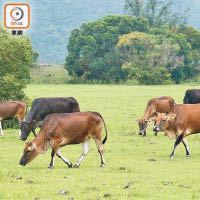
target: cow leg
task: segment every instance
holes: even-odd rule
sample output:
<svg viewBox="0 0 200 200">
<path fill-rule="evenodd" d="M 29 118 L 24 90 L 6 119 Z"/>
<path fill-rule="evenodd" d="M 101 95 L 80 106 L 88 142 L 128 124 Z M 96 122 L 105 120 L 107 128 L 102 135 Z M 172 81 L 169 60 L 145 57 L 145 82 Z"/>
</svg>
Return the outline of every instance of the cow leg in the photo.
<svg viewBox="0 0 200 200">
<path fill-rule="evenodd" d="M 157 136 L 157 132 L 158 133 L 156 130 L 154 135 Z M 156 124 L 156 120 L 154 123 L 154 128 Z"/>
<path fill-rule="evenodd" d="M 51 154 L 51 159 L 50 164 L 48 168 L 52 169 L 54 166 L 55 154 L 55 150 L 53 148 Z"/>
<path fill-rule="evenodd" d="M 173 157 L 175 153 L 177 147 L 183 139 L 183 134 L 182 134 L 178 136 L 174 145 L 174 148 L 170 156 L 168 157 Z"/>
<path fill-rule="evenodd" d="M 69 168 L 72 168 L 72 163 L 67 159 L 63 156 L 60 149 L 59 148 L 56 154 L 59 158 L 60 158 L 67 164 Z"/>
<path fill-rule="evenodd" d="M 189 151 L 187 141 L 185 137 L 182 141 L 183 144 L 186 150 L 186 156 L 190 156 L 190 152 Z"/>
<path fill-rule="evenodd" d="M 88 154 L 89 150 L 89 143 L 90 139 L 87 139 L 87 140 L 83 142 L 83 153 L 82 154 L 74 166 L 74 168 L 78 168 L 80 165 L 85 156 Z"/>
<path fill-rule="evenodd" d="M 1 132 L 1 136 L 3 136 L 3 132 L 1 120 L 0 121 L 0 126 Z"/>
<path fill-rule="evenodd" d="M 99 154 L 100 154 L 101 158 L 101 165 L 99 166 L 104 167 L 106 163 L 105 164 L 104 153 L 104 147 L 101 141 L 102 140 L 95 139 L 95 142 L 97 146 Z"/>
<path fill-rule="evenodd" d="M 146 128 L 144 131 L 143 137 L 146 137 Z"/>
</svg>

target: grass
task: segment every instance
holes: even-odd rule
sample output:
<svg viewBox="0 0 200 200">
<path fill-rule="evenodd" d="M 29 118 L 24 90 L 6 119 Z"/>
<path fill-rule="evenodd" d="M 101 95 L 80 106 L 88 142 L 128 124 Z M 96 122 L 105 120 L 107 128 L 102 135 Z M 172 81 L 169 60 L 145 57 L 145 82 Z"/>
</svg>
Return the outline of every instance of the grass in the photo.
<svg viewBox="0 0 200 200">
<path fill-rule="evenodd" d="M 33 199 L 48 200 L 76 199 L 85 200 L 110 199 L 128 200 L 137 199 L 160 199 L 164 200 L 181 199 L 200 199 L 200 139 L 198 135 L 188 137 L 189 148 L 192 156 L 188 158 L 185 157 L 185 151 L 182 143 L 178 148 L 174 158 L 167 158 L 172 150 L 175 141 L 163 136 L 163 133 L 159 133 L 158 137 L 153 136 L 152 126 L 148 128 L 147 137 L 142 137 L 137 134 L 138 128 L 134 119 L 141 117 L 143 113 L 148 99 L 154 97 L 169 95 L 178 103 L 182 103 L 185 90 L 194 86 L 185 85 L 175 86 L 123 86 L 101 85 L 29 85 L 25 93 L 32 99 L 39 97 L 61 96 L 65 97 L 72 96 L 78 100 L 82 111 L 97 111 L 101 113 L 106 121 L 109 133 L 108 140 L 105 145 L 105 150 L 106 168 L 100 168 L 100 158 L 93 140 L 90 144 L 90 152 L 85 159 L 79 169 L 70 169 L 57 157 L 55 161 L 55 168 L 51 170 L 47 168 L 50 161 L 50 150 L 45 154 L 41 154 L 27 166 L 23 167 L 18 164 L 24 148 L 24 142 L 20 141 L 17 134 L 19 130 L 4 130 L 5 135 L 0 138 L 0 200 L 35 200 Z M 75 163 L 82 152 L 82 145 L 70 145 L 62 148 L 63 155 Z M 61 189 L 68 191 L 68 194 L 58 194 Z M 33 140 L 32 134 L 27 140 Z M 129 188 L 124 189 L 125 185 Z"/>
</svg>

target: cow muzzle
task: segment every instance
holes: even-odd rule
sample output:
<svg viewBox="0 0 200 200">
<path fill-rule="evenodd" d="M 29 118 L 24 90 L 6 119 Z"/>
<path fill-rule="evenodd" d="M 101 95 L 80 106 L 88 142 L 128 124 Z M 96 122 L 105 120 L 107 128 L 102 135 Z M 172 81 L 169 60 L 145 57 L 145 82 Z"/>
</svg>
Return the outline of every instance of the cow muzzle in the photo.
<svg viewBox="0 0 200 200">
<path fill-rule="evenodd" d="M 158 126 L 154 126 L 153 129 L 153 131 L 157 131 L 156 132 L 160 131 L 160 128 Z"/>
<path fill-rule="evenodd" d="M 138 133 L 139 135 L 143 135 L 143 131 L 139 131 Z"/>
<path fill-rule="evenodd" d="M 139 131 L 138 134 L 141 135 L 145 137 L 146 135 L 146 130 L 141 130 L 143 131 Z"/>
<path fill-rule="evenodd" d="M 25 141 L 27 138 L 28 137 L 20 137 L 20 140 Z"/>
<path fill-rule="evenodd" d="M 20 160 L 19 164 L 23 166 L 24 166 L 28 163 L 26 161 Z"/>
</svg>

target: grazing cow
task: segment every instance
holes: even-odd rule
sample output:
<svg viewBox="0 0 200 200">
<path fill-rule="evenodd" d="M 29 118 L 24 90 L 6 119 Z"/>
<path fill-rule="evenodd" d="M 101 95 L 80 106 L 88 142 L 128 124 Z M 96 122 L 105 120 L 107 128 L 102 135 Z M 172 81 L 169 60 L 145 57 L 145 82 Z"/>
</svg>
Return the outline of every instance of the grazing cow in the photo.
<svg viewBox="0 0 200 200">
<path fill-rule="evenodd" d="M 174 100 L 169 96 L 164 96 L 157 98 L 153 98 L 149 100 L 144 113 L 143 118 L 139 119 L 137 119 L 139 127 L 139 133 L 137 134 L 141 135 L 146 136 L 146 130 L 148 126 L 151 121 L 151 119 L 155 116 L 156 112 L 162 112 L 160 113 L 170 112 L 171 110 L 174 106 L 176 104 Z M 157 131 L 155 131 L 155 136 L 157 136 Z"/>
<path fill-rule="evenodd" d="M 50 163 L 49 168 L 54 168 L 54 158 L 56 154 L 61 159 L 69 166 L 67 167 L 72 167 L 72 163 L 67 159 L 63 157 L 61 153 L 60 148 L 66 145 L 74 144 L 78 144 L 83 143 L 83 153 L 74 166 L 75 168 L 79 167 L 83 159 L 89 151 L 89 142 L 92 137 L 96 144 L 101 157 L 101 166 L 103 167 L 105 166 L 104 153 L 104 149 L 103 145 L 107 139 L 107 130 L 106 125 L 103 118 L 99 113 L 95 112 L 76 112 L 78 113 L 64 114 L 59 114 L 55 113 L 49 115 L 44 119 L 41 130 L 32 142 L 27 142 L 25 146 L 24 153 L 20 161 L 20 165 L 24 166 L 29 163 L 40 153 L 45 151 L 49 148 L 52 148 L 51 159 Z M 102 122 L 103 122 L 106 134 L 106 136 L 103 141 L 101 141 L 102 133 Z"/>
<path fill-rule="evenodd" d="M 186 156 L 190 156 L 186 139 L 186 136 L 193 134 L 200 133 L 200 104 L 178 104 L 173 107 L 171 114 L 170 112 L 169 114 L 164 113 L 160 113 L 157 115 L 156 122 L 154 129 L 156 131 L 163 131 L 167 134 L 170 139 L 176 138 L 175 145 L 174 143 L 174 148 L 170 156 L 170 157 L 174 157 L 175 151 L 177 147 L 180 143 L 181 142 L 183 143 L 186 150 Z"/>
<path fill-rule="evenodd" d="M 48 114 L 57 113 L 67 113 L 80 112 L 80 110 L 78 102 L 74 98 L 70 97 L 65 97 L 67 98 L 62 97 L 60 98 L 41 98 L 35 99 L 32 103 L 31 109 L 29 113 L 27 115 L 25 119 L 26 120 L 22 122 L 21 127 L 21 133 L 22 131 L 21 137 L 20 139 L 24 141 L 24 139 L 25 141 L 32 130 L 33 133 L 35 137 L 36 135 L 35 130 L 37 127 L 41 127 L 42 121 Z"/>
<path fill-rule="evenodd" d="M 26 112 L 27 105 L 26 104 L 24 101 L 5 101 L 0 103 L 0 122 L 1 136 L 3 136 L 3 132 L 1 122 L 1 120 L 5 120 L 12 119 L 15 117 L 17 117 L 20 124 L 21 124 L 25 116 Z"/>
<path fill-rule="evenodd" d="M 186 91 L 185 96 L 183 100 L 183 104 L 195 104 L 200 103 L 200 89 L 190 89 Z"/>
</svg>

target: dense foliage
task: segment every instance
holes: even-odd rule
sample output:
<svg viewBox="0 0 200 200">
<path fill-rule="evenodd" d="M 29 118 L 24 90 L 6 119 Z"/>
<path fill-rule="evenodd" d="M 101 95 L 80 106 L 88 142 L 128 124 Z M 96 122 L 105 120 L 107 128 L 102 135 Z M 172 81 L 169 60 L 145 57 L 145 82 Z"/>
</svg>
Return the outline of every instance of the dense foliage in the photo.
<svg viewBox="0 0 200 200">
<path fill-rule="evenodd" d="M 118 82 L 125 77 L 125 73 L 121 70 L 120 55 L 119 57 L 115 50 L 115 45 L 117 44 L 119 36 L 125 34 L 135 31 L 148 32 L 148 21 L 143 18 L 136 18 L 129 15 L 120 16 L 118 15 L 110 15 L 100 20 L 92 22 L 87 23 L 83 23 L 79 30 L 78 27 L 72 31 L 67 48 L 68 50 L 68 54 L 66 58 L 66 69 L 69 71 L 70 75 L 75 75 L 79 77 L 83 77 L 88 80 L 99 80 L 103 82 Z"/>
<path fill-rule="evenodd" d="M 172 41 L 163 37 L 151 35 L 143 33 L 137 32 L 132 33 L 121 36 L 117 45 L 117 50 L 121 58 L 123 63 L 122 65 L 122 69 L 128 72 L 127 75 L 127 79 L 135 79 L 141 84 L 165 84 L 170 83 L 171 77 L 170 72 L 177 66 L 182 66 L 183 58 L 182 56 L 177 56 L 180 50 L 180 46 Z"/>
<path fill-rule="evenodd" d="M 0 27 L 0 82 L 0 101 L 9 100 L 21 100 L 25 98 L 25 95 L 23 90 L 26 86 L 26 84 L 30 77 L 30 66 L 32 65 L 33 57 L 33 53 L 31 43 L 29 39 L 30 38 L 19 36 L 13 36 L 3 30 L 1 26 Z"/>
<path fill-rule="evenodd" d="M 25 87 L 30 75 L 30 70 L 29 68 L 32 63 L 33 59 L 33 55 L 32 48 L 30 40 L 26 37 L 12 36 L 10 34 L 3 32 L 0 27 L 0 42 L 1 40 L 0 47 L 0 89 L 1 87 L 0 94 L 0 100 L 19 100 L 24 98 L 24 94 L 23 90 Z"/>
<path fill-rule="evenodd" d="M 74 29 L 71 34 L 67 48 L 68 50 L 68 54 L 66 58 L 66 68 L 70 74 L 79 77 L 79 80 L 96 81 L 108 83 L 125 81 L 130 80 L 134 80 L 138 83 L 143 84 L 156 84 L 179 83 L 194 77 L 198 75 L 200 63 L 200 32 L 193 28 L 185 25 L 175 26 L 164 25 L 156 28 L 149 28 L 147 19 L 133 17 L 129 15 L 120 16 L 116 15 L 111 15 L 100 20 L 88 23 L 83 23 L 80 29 Z"/>
<path fill-rule="evenodd" d="M 180 46 L 180 50 L 176 56 L 183 57 L 183 65 L 176 66 L 171 72 L 172 79 L 175 83 L 179 83 L 182 81 L 193 78 L 199 74 L 200 58 L 200 32 L 189 26 L 181 25 L 178 27 L 174 27 L 170 29 L 169 28 L 168 26 L 163 26 L 160 28 L 156 28 L 151 30 L 150 32 L 151 34 L 160 35 L 166 38 L 171 40 L 172 42 L 176 42 Z"/>
</svg>

